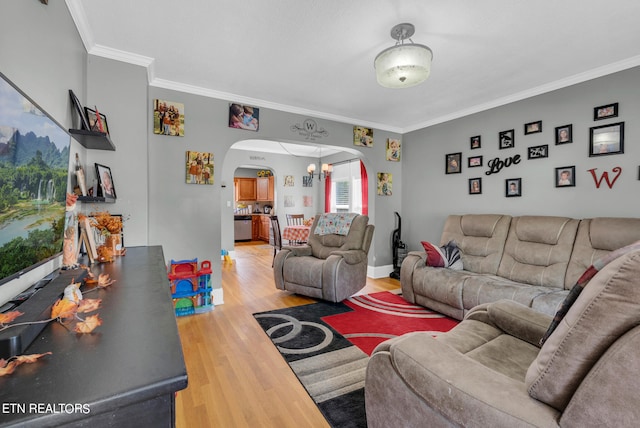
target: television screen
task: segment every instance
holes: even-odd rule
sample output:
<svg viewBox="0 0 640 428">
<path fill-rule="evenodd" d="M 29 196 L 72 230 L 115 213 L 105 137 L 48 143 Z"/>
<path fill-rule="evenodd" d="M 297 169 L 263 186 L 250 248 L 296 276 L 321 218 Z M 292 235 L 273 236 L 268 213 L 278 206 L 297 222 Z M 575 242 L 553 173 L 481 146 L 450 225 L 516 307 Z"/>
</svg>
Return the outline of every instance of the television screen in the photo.
<svg viewBox="0 0 640 428">
<path fill-rule="evenodd" d="M 70 138 L 69 134 L 11 83 L 0 72 L 0 285 L 62 253 L 65 213 L 65 203 L 69 166 Z"/>
</svg>

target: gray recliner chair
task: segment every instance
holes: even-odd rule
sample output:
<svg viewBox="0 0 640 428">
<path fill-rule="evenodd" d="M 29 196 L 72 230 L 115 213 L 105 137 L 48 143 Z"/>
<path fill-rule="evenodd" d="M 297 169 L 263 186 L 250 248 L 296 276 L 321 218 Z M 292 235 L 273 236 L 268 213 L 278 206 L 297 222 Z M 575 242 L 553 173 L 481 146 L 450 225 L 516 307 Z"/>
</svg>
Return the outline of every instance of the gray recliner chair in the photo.
<svg viewBox="0 0 640 428">
<path fill-rule="evenodd" d="M 314 233 L 322 215 L 317 215 L 311 227 L 307 245 L 298 246 L 284 246 L 280 252 L 276 255 L 274 263 L 274 275 L 276 287 L 280 289 L 315 298 L 336 302 L 341 301 L 353 295 L 365 286 L 366 280 L 368 253 L 375 226 L 368 224 L 368 216 L 358 215 L 353 218 L 347 235 L 331 234 L 322 235 Z"/>
</svg>

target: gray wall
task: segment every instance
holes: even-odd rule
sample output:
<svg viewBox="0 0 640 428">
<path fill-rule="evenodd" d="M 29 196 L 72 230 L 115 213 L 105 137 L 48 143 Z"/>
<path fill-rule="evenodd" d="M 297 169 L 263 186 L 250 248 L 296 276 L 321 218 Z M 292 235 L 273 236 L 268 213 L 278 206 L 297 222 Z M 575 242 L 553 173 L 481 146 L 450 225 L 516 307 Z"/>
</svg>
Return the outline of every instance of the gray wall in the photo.
<svg viewBox="0 0 640 428">
<path fill-rule="evenodd" d="M 405 134 L 403 148 L 404 186 L 402 196 L 403 240 L 409 243 L 409 249 L 421 249 L 420 240 L 438 242 L 447 214 L 482 213 L 496 212 L 514 215 L 532 214 L 566 216 L 580 218 L 598 216 L 637 217 L 640 213 L 638 170 L 640 163 L 639 129 L 640 103 L 640 68 L 635 68 L 448 122 Z M 624 154 L 588 157 L 589 127 L 625 121 Z M 572 165 L 576 166 L 576 187 L 555 188 L 554 168 Z M 502 159 L 518 154 L 523 158 L 520 164 L 506 168 L 496 174 L 486 175 L 488 161 L 496 156 Z M 622 168 L 622 173 L 611 189 L 603 182 L 598 190 L 588 170 L 596 167 L 598 176 L 618 166 Z M 597 121 L 593 121 L 593 107 L 619 102 L 619 117 Z M 463 160 L 461 174 L 445 174 L 445 154 L 462 152 Z M 555 145 L 554 133 L 555 127 L 573 123 L 573 144 Z M 498 132 L 515 128 L 515 148 L 498 150 Z M 522 178 L 522 197 L 505 197 L 505 179 Z M 527 160 L 527 147 L 549 144 L 549 158 Z M 482 195 L 468 195 L 468 178 L 482 177 Z M 524 124 L 542 119 L 543 133 L 524 135 Z M 467 157 L 483 155 L 484 167 L 467 168 Z M 482 149 L 470 150 L 470 136 L 482 135 Z"/>
</svg>

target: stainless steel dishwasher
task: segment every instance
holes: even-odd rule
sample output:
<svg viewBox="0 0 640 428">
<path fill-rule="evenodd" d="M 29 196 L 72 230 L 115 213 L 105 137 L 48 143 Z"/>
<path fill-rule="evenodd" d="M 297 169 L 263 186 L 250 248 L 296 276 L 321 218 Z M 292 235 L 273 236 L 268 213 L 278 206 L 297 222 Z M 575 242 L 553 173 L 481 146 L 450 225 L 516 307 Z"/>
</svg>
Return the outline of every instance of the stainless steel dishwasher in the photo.
<svg viewBox="0 0 640 428">
<path fill-rule="evenodd" d="M 252 241 L 252 215 L 234 215 L 234 241 Z"/>
</svg>

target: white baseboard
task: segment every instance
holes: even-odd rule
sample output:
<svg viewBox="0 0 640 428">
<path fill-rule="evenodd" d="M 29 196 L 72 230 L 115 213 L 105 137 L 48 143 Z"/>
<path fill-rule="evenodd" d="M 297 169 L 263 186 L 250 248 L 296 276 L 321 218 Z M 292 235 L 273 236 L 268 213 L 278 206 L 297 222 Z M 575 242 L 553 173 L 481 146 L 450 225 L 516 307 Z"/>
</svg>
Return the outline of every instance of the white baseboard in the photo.
<svg viewBox="0 0 640 428">
<path fill-rule="evenodd" d="M 213 301 L 214 305 L 219 305 L 224 304 L 224 300 L 223 296 L 224 292 L 222 288 L 213 288 L 212 293 Z"/>
<path fill-rule="evenodd" d="M 376 279 L 386 277 L 388 277 L 393 270 L 393 265 L 387 265 L 383 266 L 367 266 L 367 276 Z"/>
</svg>

